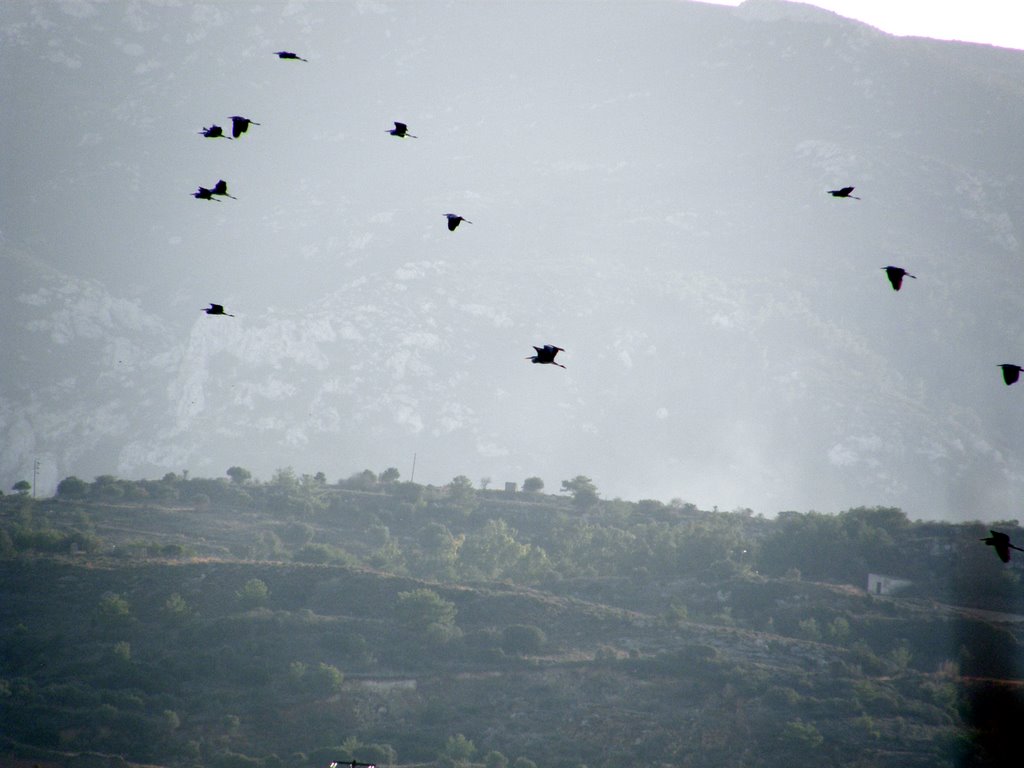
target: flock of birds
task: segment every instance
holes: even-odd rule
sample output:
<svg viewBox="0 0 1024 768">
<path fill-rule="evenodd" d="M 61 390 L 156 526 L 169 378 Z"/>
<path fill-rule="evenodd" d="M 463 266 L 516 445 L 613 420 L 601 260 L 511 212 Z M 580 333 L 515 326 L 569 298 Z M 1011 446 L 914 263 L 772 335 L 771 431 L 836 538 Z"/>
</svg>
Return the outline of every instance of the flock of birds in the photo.
<svg viewBox="0 0 1024 768">
<path fill-rule="evenodd" d="M 889 265 L 881 268 L 885 271 L 893 290 L 900 291 L 905 276 L 916 280 L 916 276 L 911 274 L 901 267 Z M 1017 382 L 1024 367 L 1020 365 L 1011 363 L 1003 363 L 998 365 L 1002 370 L 1003 379 L 1006 385 L 1011 385 Z M 828 190 L 828 194 L 836 198 L 847 198 L 859 200 L 862 198 L 851 194 L 856 187 L 848 186 L 833 190 Z"/>
<path fill-rule="evenodd" d="M 197 133 L 206 138 L 224 138 L 230 140 L 239 139 L 254 125 L 258 126 L 262 124 L 239 114 L 228 117 L 231 122 L 230 137 L 225 131 L 224 127 L 215 123 L 203 128 Z M 237 199 L 228 192 L 228 186 L 226 180 L 220 179 L 211 187 L 199 186 L 192 196 L 199 200 L 219 202 L 221 197 Z M 549 345 L 534 348 L 538 353 L 530 358 L 534 363 L 553 364 L 565 369 L 565 366 L 554 361 L 555 354 L 565 349 Z M 406 123 L 395 121 L 393 127 L 385 132 L 399 138 L 419 138 L 410 132 Z M 449 212 L 444 214 L 449 232 L 453 232 L 463 223 L 473 223 L 461 215 Z M 201 310 L 209 315 L 235 316 L 225 311 L 223 305 L 213 303 Z M 308 60 L 291 51 L 278 51 L 274 53 L 280 59 L 307 62 Z"/>
<path fill-rule="evenodd" d="M 231 122 L 230 137 L 221 126 L 214 123 L 198 132 L 205 138 L 239 139 L 253 126 L 262 125 L 250 118 L 234 114 L 228 118 Z M 991 535 L 980 540 L 994 548 L 1002 562 L 1009 562 L 1011 548 L 1024 553 L 1023 549 L 1012 544 L 1007 534 L 990 530 Z M 556 356 L 565 349 L 551 344 L 533 346 L 535 354 L 525 358 L 536 364 L 555 365 L 565 370 L 566 366 L 556 361 Z M 197 199 L 220 202 L 219 197 L 235 198 L 229 194 L 227 182 L 221 178 L 211 187 L 200 187 L 191 195 Z M 904 278 L 918 279 L 903 267 L 888 265 L 882 268 L 893 290 L 899 292 L 902 287 Z M 1010 363 L 999 364 L 1006 386 L 1017 382 L 1024 367 Z M 407 123 L 395 121 L 394 127 L 384 132 L 398 138 L 419 138 L 410 132 Z M 840 188 L 826 191 L 832 198 L 862 200 L 854 194 L 855 186 L 845 186 Z M 453 213 L 445 213 L 448 231 L 454 232 L 461 223 L 473 224 L 466 217 Z M 235 316 L 225 311 L 224 305 L 210 302 L 210 306 L 201 310 L 208 315 Z M 279 59 L 307 62 L 308 60 L 291 51 L 275 51 Z M 329 768 L 338 768 L 342 766 L 375 768 L 371 765 L 353 761 L 348 763 L 332 762 Z"/>
<path fill-rule="evenodd" d="M 1010 562 L 1010 549 L 1024 552 L 1024 549 L 1012 544 L 1008 534 L 990 530 L 990 536 L 981 539 L 986 545 L 994 547 L 997 555 L 1004 564 Z M 904 268 L 890 265 L 881 268 L 885 271 L 893 290 L 897 291 L 901 289 L 904 277 L 916 279 L 916 276 L 909 273 Z M 1016 364 L 1004 363 L 999 365 L 1002 370 L 1003 378 L 1006 385 L 1011 385 L 1018 381 L 1020 374 L 1024 367 Z M 829 190 L 828 194 L 836 198 L 850 198 L 860 200 L 860 198 L 851 194 L 856 187 L 848 186 L 833 190 Z"/>
</svg>

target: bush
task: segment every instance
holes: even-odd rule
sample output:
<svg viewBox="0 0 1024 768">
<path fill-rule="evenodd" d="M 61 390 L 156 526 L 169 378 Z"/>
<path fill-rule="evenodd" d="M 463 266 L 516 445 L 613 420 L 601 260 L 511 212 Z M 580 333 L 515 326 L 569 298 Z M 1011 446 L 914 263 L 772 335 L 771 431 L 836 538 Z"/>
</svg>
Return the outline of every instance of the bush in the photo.
<svg viewBox="0 0 1024 768">
<path fill-rule="evenodd" d="M 131 609 L 129 603 L 122 596 L 112 592 L 108 592 L 101 597 L 98 608 L 98 612 L 103 618 L 111 620 L 120 620 L 129 618 L 131 614 Z"/>
<path fill-rule="evenodd" d="M 540 628 L 532 625 L 517 625 L 509 625 L 504 630 L 502 640 L 502 648 L 506 653 L 519 655 L 538 654 L 546 642 L 546 635 Z"/>
<path fill-rule="evenodd" d="M 306 676 L 310 683 L 313 691 L 322 695 L 331 695 L 340 691 L 344 680 L 344 675 L 337 667 L 322 662 L 313 670 L 309 671 Z"/>
<path fill-rule="evenodd" d="M 80 499 L 87 495 L 89 488 L 89 484 L 75 476 L 69 476 L 59 482 L 57 488 L 57 495 L 59 498 L 72 499 Z"/>
<path fill-rule="evenodd" d="M 806 723 L 799 719 L 787 723 L 783 729 L 782 734 L 783 739 L 802 749 L 814 750 L 821 746 L 824 740 L 819 730 L 812 723 Z"/>
<path fill-rule="evenodd" d="M 540 477 L 532 476 L 525 479 L 522 486 L 523 491 L 527 493 L 538 493 L 544 489 L 544 482 Z"/>
<path fill-rule="evenodd" d="M 269 590 L 266 583 L 256 577 L 247 581 L 241 590 L 236 592 L 236 596 L 243 607 L 250 608 L 258 607 L 264 604 L 267 600 L 269 596 Z"/>
<path fill-rule="evenodd" d="M 422 630 L 430 625 L 435 624 L 445 627 L 453 626 L 457 611 L 454 604 L 442 598 L 432 590 L 424 588 L 411 591 L 399 593 L 397 607 L 398 619 L 406 627 L 413 630 Z"/>
</svg>

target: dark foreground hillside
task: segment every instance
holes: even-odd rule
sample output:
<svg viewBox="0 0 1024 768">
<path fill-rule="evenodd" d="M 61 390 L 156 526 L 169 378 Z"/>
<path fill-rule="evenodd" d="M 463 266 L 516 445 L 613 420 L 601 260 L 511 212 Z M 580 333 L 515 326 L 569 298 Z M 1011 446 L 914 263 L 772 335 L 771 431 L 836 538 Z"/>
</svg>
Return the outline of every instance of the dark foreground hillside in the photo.
<svg viewBox="0 0 1024 768">
<path fill-rule="evenodd" d="M 283 474 L 269 484 L 165 478 L 160 485 L 104 479 L 65 487 L 56 499 L 0 498 L 0 755 L 57 766 L 136 764 L 236 768 L 320 767 L 337 758 L 387 765 L 586 766 L 939 766 L 999 764 L 1024 708 L 1020 684 L 1024 624 L 1018 623 L 1019 573 L 977 542 L 976 527 L 911 523 L 897 510 L 859 508 L 835 516 L 788 514 L 772 522 L 743 513 L 709 513 L 681 504 L 605 502 L 576 488 L 572 498 L 476 491 L 459 481 L 442 490 L 403 484 L 328 485 Z M 864 580 L 879 565 L 909 582 L 900 596 L 868 595 Z"/>
</svg>

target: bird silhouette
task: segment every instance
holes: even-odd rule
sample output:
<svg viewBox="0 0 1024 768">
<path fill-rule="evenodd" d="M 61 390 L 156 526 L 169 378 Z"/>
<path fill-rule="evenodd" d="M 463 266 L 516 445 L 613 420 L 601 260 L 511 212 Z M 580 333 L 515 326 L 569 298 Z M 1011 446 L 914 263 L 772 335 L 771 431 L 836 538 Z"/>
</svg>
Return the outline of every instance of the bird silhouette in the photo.
<svg viewBox="0 0 1024 768">
<path fill-rule="evenodd" d="M 537 354 L 533 356 L 529 356 L 524 359 L 529 359 L 535 364 L 552 364 L 564 368 L 565 366 L 555 361 L 554 359 L 558 352 L 565 350 L 550 344 L 547 344 L 542 347 L 533 346 Z"/>
<path fill-rule="evenodd" d="M 455 231 L 461 222 L 472 224 L 472 222 L 461 216 L 451 213 L 444 214 L 447 218 L 447 224 L 449 231 Z"/>
<path fill-rule="evenodd" d="M 286 60 L 297 60 L 301 61 L 306 62 L 307 60 L 297 55 L 296 53 L 288 51 L 279 51 L 274 53 L 281 59 Z"/>
<path fill-rule="evenodd" d="M 407 137 L 418 138 L 418 137 L 412 134 L 408 133 L 408 129 L 407 124 L 395 121 L 394 124 L 394 128 L 386 131 L 391 135 L 403 138 Z"/>
<path fill-rule="evenodd" d="M 1008 534 L 990 530 L 991 536 L 979 540 L 995 548 L 996 553 L 1002 562 L 1006 563 L 1010 561 L 1010 548 L 1024 553 L 1023 549 L 1012 544 Z"/>
<path fill-rule="evenodd" d="M 213 196 L 215 194 L 213 190 L 200 186 L 196 192 L 192 193 L 192 196 L 197 199 L 221 202 L 215 199 Z"/>
<path fill-rule="evenodd" d="M 208 308 L 204 308 L 200 309 L 209 315 L 222 315 L 230 317 L 234 317 L 234 315 L 225 312 L 223 305 L 217 304 L 212 302 Z"/>
<path fill-rule="evenodd" d="M 247 131 L 250 125 L 259 125 L 261 124 L 245 117 L 235 115 L 230 117 L 232 121 L 232 138 L 238 138 Z"/>
<path fill-rule="evenodd" d="M 1002 370 L 1003 379 L 1006 385 L 1012 385 L 1018 381 L 1021 371 L 1024 370 L 1020 365 L 1003 363 L 999 365 Z"/>
<path fill-rule="evenodd" d="M 836 198 L 850 198 L 860 200 L 861 198 L 851 194 L 856 187 L 849 186 L 836 190 L 829 190 L 827 193 Z"/>
<path fill-rule="evenodd" d="M 221 178 L 214 186 L 211 191 L 212 195 L 225 196 L 234 199 L 238 199 L 228 193 L 227 182 Z"/>
<path fill-rule="evenodd" d="M 904 276 L 916 279 L 916 276 L 909 274 L 904 268 L 892 266 L 887 266 L 882 268 L 886 273 L 888 279 L 895 291 L 899 291 L 901 287 Z"/>
<path fill-rule="evenodd" d="M 205 127 L 198 133 L 208 138 L 225 138 L 229 139 L 232 138 L 225 135 L 221 126 L 213 124 L 209 127 Z"/>
</svg>

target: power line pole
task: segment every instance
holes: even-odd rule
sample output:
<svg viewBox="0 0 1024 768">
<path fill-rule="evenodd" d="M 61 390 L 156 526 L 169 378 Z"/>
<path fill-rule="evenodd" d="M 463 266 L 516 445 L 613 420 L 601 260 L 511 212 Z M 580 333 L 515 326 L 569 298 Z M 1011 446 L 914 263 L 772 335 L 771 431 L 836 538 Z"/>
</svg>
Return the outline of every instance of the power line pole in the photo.
<svg viewBox="0 0 1024 768">
<path fill-rule="evenodd" d="M 410 482 L 414 482 L 414 477 L 415 473 L 416 463 L 417 454 L 415 452 L 414 455 L 411 474 L 410 475 Z"/>
<path fill-rule="evenodd" d="M 32 493 L 32 497 L 36 499 L 36 488 L 38 472 L 40 464 L 39 459 L 35 458 L 33 466 L 33 474 Z"/>
</svg>

